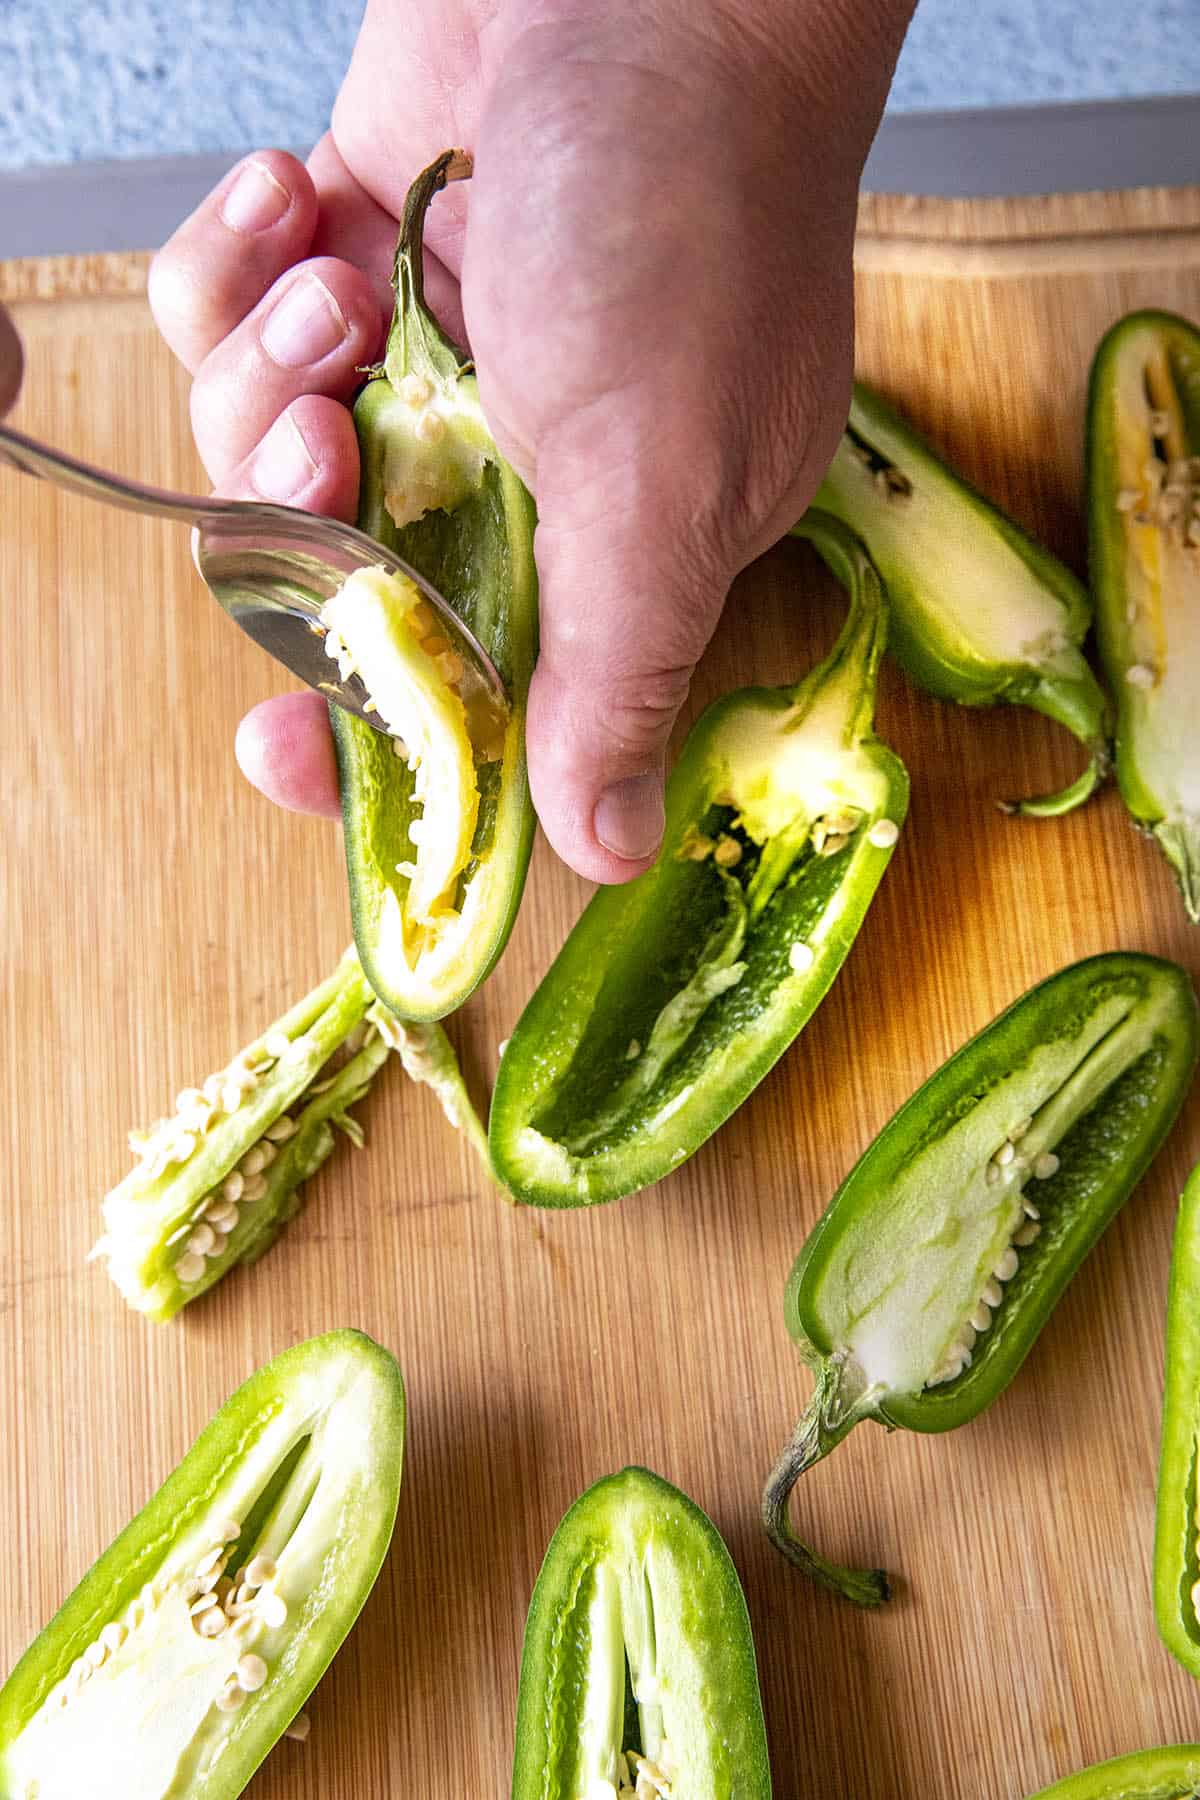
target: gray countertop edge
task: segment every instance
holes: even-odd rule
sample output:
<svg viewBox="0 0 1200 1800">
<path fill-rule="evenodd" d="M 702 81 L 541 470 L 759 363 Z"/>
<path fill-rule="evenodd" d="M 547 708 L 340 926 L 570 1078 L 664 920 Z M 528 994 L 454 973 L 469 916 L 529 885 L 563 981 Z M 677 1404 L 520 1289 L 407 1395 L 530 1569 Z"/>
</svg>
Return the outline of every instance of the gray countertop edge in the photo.
<svg viewBox="0 0 1200 1800">
<path fill-rule="evenodd" d="M 899 114 L 885 117 L 867 163 L 863 184 L 866 191 L 964 197 L 1200 184 L 1200 94 L 1154 98 Z M 152 248 L 162 242 L 242 152 L 73 164 L 0 173 L 0 258 Z"/>
</svg>

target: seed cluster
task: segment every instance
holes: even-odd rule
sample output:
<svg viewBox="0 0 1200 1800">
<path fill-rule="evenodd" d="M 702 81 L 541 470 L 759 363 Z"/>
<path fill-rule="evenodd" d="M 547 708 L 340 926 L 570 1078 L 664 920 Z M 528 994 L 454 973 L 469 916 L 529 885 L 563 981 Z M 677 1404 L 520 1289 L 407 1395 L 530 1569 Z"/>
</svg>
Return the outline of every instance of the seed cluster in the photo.
<svg viewBox="0 0 1200 1800">
<path fill-rule="evenodd" d="M 148 1583 L 129 1606 L 122 1620 L 109 1621 L 78 1658 L 50 1695 L 48 1704 L 65 1709 L 97 1671 L 138 1631 L 174 1588 L 180 1586 L 195 1633 L 210 1640 L 227 1634 L 233 1663 L 214 1705 L 222 1712 L 232 1711 L 267 1682 L 270 1670 L 263 1656 L 247 1648 L 247 1640 L 264 1628 L 278 1628 L 287 1621 L 288 1605 L 276 1589 L 277 1569 L 269 1557 L 257 1556 L 232 1579 L 225 1573 L 232 1546 L 241 1536 L 241 1525 L 231 1518 L 220 1525 L 217 1539 L 198 1560 L 191 1575 L 166 1583 Z M 290 1731 L 288 1735 L 307 1736 L 307 1720 L 303 1732 Z"/>
<path fill-rule="evenodd" d="M 1119 490 L 1114 501 L 1118 512 L 1132 519 L 1134 526 L 1156 529 L 1165 542 L 1176 542 L 1189 552 L 1200 554 L 1200 455 L 1171 458 L 1158 453 L 1148 458 L 1141 468 L 1141 486 Z M 1125 680 L 1132 687 L 1146 691 L 1156 685 L 1159 671 L 1149 662 L 1138 662 L 1126 669 Z M 1151 410 L 1147 421 L 1150 433 L 1161 446 L 1171 428 L 1170 414 L 1162 410 Z M 1126 622 L 1136 624 L 1139 614 L 1137 599 L 1130 599 Z"/>
<path fill-rule="evenodd" d="M 925 1385 L 930 1388 L 954 1380 L 971 1365 L 977 1340 L 988 1329 L 1003 1298 L 1003 1284 L 1011 1280 L 1020 1266 L 1019 1252 L 1035 1243 L 1042 1230 L 1039 1208 L 1022 1194 L 1022 1219 L 1013 1232 L 1010 1242 L 1001 1252 L 972 1309 L 942 1361 Z M 1049 1179 L 1061 1166 L 1058 1156 L 1046 1150 L 1031 1158 L 1020 1151 L 1019 1144 L 1033 1123 L 1028 1117 L 1017 1124 L 990 1158 L 985 1179 L 990 1187 L 1013 1181 L 1023 1182 L 1031 1175 L 1038 1181 Z"/>
<path fill-rule="evenodd" d="M 1193 1585 L 1190 1591 L 1190 1598 L 1193 1611 L 1199 1623 L 1200 1621 L 1200 1578 Z M 1200 1496 L 1198 1496 L 1195 1518 L 1195 1525 L 1200 1529 Z M 1196 1555 L 1200 1560 L 1200 1534 L 1196 1539 Z"/>
<path fill-rule="evenodd" d="M 665 1740 L 661 1744 L 656 1758 L 652 1759 L 632 1750 L 623 1750 L 617 1756 L 617 1785 L 602 1777 L 591 1784 L 585 1800 L 659 1800 L 668 1800 L 673 1792 L 674 1769 L 670 1759 L 669 1746 Z"/>
</svg>

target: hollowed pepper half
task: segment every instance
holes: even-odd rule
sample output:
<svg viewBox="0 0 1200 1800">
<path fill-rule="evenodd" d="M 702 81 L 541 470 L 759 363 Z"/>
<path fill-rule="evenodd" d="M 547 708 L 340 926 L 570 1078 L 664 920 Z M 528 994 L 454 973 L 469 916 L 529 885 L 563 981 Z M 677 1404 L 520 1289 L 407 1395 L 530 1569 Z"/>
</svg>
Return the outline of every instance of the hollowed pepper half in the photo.
<svg viewBox="0 0 1200 1800">
<path fill-rule="evenodd" d="M 1175 873 L 1191 921 L 1200 922 L 1200 442 L 1200 331 L 1182 319 L 1164 313 L 1140 312 L 1120 320 L 1102 340 L 1093 363 L 1088 408 L 1089 547 L 1100 650 L 1118 702 L 1116 765 L 1120 792 L 1134 819 L 1155 838 Z"/>
<path fill-rule="evenodd" d="M 877 573 L 857 540 L 836 521 L 813 512 L 803 529 L 850 590 L 849 615 L 831 654 L 793 688 L 747 688 L 715 702 L 693 727 L 668 783 L 664 843 L 653 869 L 627 886 L 603 888 L 594 896 L 522 1015 L 500 1061 L 488 1131 L 497 1174 L 519 1200 L 544 1206 L 578 1206 L 613 1199 L 656 1181 L 683 1161 L 732 1113 L 794 1039 L 827 991 L 845 959 L 892 853 L 906 811 L 908 783 L 902 763 L 873 733 L 875 684 L 886 631 L 886 599 Z"/>
<path fill-rule="evenodd" d="M 690 1498 L 645 1469 L 630 1468 L 598 1481 L 568 1510 L 550 1544 L 531 1599 L 521 1668 L 512 1793 L 517 1800 L 770 1800 L 771 1784 L 754 1648 L 742 1589 L 727 1550 L 712 1524 Z"/>
<path fill-rule="evenodd" d="M 1008 1386 L 1077 1266 L 1136 1185 L 1178 1113 L 1196 1064 L 1199 1037 L 1196 998 L 1186 974 L 1172 963 L 1135 953 L 1112 953 L 1074 964 L 1029 991 L 945 1063 L 894 1116 L 847 1176 L 801 1251 L 784 1296 L 787 1326 L 817 1379 L 813 1398 L 767 1483 L 762 1508 L 769 1537 L 804 1572 L 863 1607 L 889 1597 L 886 1574 L 838 1567 L 801 1543 L 788 1524 L 788 1501 L 796 1481 L 864 1419 L 923 1433 L 950 1430 L 973 1419 Z"/>
<path fill-rule="evenodd" d="M 331 604 L 329 645 L 348 671 L 358 672 L 394 736 L 377 730 L 339 707 L 331 708 L 338 763 L 355 940 L 364 970 L 379 997 L 400 1018 L 433 1021 L 457 1008 L 494 965 L 508 938 L 521 897 L 534 829 L 524 752 L 525 703 L 536 652 L 537 614 L 533 502 L 515 473 L 499 454 L 481 409 L 473 366 L 442 332 L 423 302 L 423 222 L 428 206 L 447 180 L 469 174 L 468 159 L 449 151 L 417 178 L 407 196 L 395 262 L 396 305 L 383 364 L 362 389 L 353 410 L 361 457 L 359 526 L 425 576 L 451 605 L 493 661 L 510 698 L 507 717 L 473 716 L 459 692 L 463 662 L 411 585 L 361 577 Z"/>
<path fill-rule="evenodd" d="M 1181 1744 L 1121 1756 L 1075 1773 L 1032 1796 L 1030 1800 L 1195 1800 L 1200 1793 L 1200 1744 Z"/>
<path fill-rule="evenodd" d="M 1154 1603 L 1159 1633 L 1171 1652 L 1194 1677 L 1200 1678 L 1200 1381 L 1200 1170 L 1198 1166 L 1186 1185 L 1178 1213 L 1173 1250 L 1166 1334 L 1165 1381 L 1155 1546 Z"/>
<path fill-rule="evenodd" d="M 947 466 L 882 399 L 861 382 L 856 384 L 848 425 L 814 504 L 840 518 L 863 539 L 887 586 L 891 610 L 889 647 L 913 681 L 938 698 L 974 706 L 1005 702 L 1027 706 L 1063 724 L 1085 747 L 1090 761 L 1082 774 L 1059 793 L 1002 804 L 1029 816 L 1062 815 L 1086 799 L 1109 770 L 1110 706 L 1080 649 L 1092 618 L 1086 589 L 1066 567 Z"/>
<path fill-rule="evenodd" d="M 375 1580 L 391 1536 L 398 1498 L 405 1427 L 404 1388 L 398 1367 L 387 1352 L 357 1332 L 342 1329 L 286 1350 L 236 1391 L 154 1497 L 96 1563 L 22 1658 L 0 1692 L 0 1792 L 9 1800 L 234 1800 L 283 1732 L 304 1733 L 299 1711 L 356 1618 Z"/>
</svg>

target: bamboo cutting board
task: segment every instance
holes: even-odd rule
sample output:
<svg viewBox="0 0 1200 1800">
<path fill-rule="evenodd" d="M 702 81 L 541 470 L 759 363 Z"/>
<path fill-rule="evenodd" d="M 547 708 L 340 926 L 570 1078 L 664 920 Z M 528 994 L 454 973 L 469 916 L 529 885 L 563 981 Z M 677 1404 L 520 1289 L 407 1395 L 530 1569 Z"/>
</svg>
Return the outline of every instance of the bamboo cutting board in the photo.
<svg viewBox="0 0 1200 1800">
<path fill-rule="evenodd" d="M 1059 824 L 1005 819 L 992 799 L 1061 783 L 1076 753 L 1064 734 L 1026 712 L 972 714 L 927 700 L 886 671 L 879 725 L 913 775 L 911 821 L 846 970 L 796 1047 L 720 1135 L 658 1189 L 587 1214 L 515 1212 L 489 1192 L 430 1097 L 389 1068 L 363 1110 L 368 1150 L 339 1150 L 276 1250 L 165 1328 L 130 1315 L 87 1255 L 102 1194 L 127 1168 L 124 1140 L 324 974 L 350 936 L 340 846 L 332 827 L 274 811 L 237 777 L 230 742 L 242 710 L 281 686 L 281 673 L 228 624 L 198 586 L 182 531 L 109 513 L 0 472 L 0 602 L 10 691 L 0 724 L 4 778 L 3 991 L 5 1203 L 0 1216 L 0 1509 L 9 1545 L 0 1594 L 0 1667 L 6 1670 L 88 1565 L 159 1483 L 234 1384 L 285 1345 L 337 1324 L 359 1325 L 396 1351 L 409 1383 L 410 1449 L 392 1553 L 360 1623 L 313 1700 L 308 1744 L 281 1743 L 251 1788 L 256 1800 L 506 1794 L 522 1624 L 540 1554 L 568 1502 L 604 1471 L 643 1461 L 692 1493 L 724 1532 L 748 1589 L 780 1800 L 1018 1798 L 1093 1758 L 1200 1735 L 1200 1692 L 1156 1642 L 1149 1593 L 1164 1291 L 1175 1197 L 1200 1148 L 1200 1093 L 1146 1182 L 1075 1281 L 1012 1390 L 978 1423 L 942 1440 L 859 1432 L 800 1488 L 797 1518 L 821 1548 L 904 1576 L 891 1609 L 867 1617 L 811 1588 L 765 1545 L 756 1520 L 762 1477 L 810 1391 L 781 1323 L 781 1290 L 793 1256 L 844 1171 L 905 1097 L 948 1053 L 1035 980 L 1085 953 L 1133 946 L 1179 958 L 1200 978 L 1200 934 L 1188 927 L 1162 860 L 1135 837 L 1114 792 Z M 1107 323 L 1139 304 L 1200 314 L 1200 190 L 1000 202 L 864 201 L 859 246 L 859 363 L 971 477 L 1076 566 L 1082 566 L 1081 420 L 1088 359 Z M 99 257 L 0 267 L 30 358 L 17 424 L 115 468 L 178 488 L 202 480 L 188 440 L 185 379 L 154 336 L 144 301 L 144 259 Z M 806 547 L 788 544 L 743 578 L 695 685 L 690 713 L 731 686 L 793 679 L 830 642 L 843 602 Z M 585 889 L 539 845 L 517 931 L 497 974 L 451 1027 L 481 1093 L 522 1004 L 582 906 Z"/>
</svg>

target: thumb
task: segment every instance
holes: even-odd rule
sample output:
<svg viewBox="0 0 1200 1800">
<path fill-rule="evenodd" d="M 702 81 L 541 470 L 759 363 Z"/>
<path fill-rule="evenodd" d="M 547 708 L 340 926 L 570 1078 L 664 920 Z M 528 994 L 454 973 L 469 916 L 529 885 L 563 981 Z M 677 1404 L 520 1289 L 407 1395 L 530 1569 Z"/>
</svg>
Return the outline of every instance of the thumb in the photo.
<svg viewBox="0 0 1200 1800">
<path fill-rule="evenodd" d="M 691 675 L 721 613 L 729 576 L 701 563 L 686 534 L 671 532 L 629 494 L 615 508 L 592 504 L 581 518 L 576 497 L 562 515 L 552 504 L 543 511 L 536 538 L 541 595 L 541 649 L 529 696 L 527 742 L 533 799 L 544 831 L 561 858 L 587 879 L 611 883 L 627 881 L 651 866 L 663 834 L 665 758 L 669 735 L 688 691 Z"/>
</svg>

